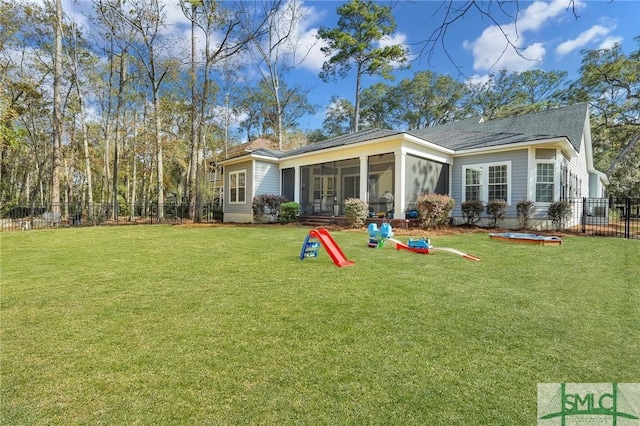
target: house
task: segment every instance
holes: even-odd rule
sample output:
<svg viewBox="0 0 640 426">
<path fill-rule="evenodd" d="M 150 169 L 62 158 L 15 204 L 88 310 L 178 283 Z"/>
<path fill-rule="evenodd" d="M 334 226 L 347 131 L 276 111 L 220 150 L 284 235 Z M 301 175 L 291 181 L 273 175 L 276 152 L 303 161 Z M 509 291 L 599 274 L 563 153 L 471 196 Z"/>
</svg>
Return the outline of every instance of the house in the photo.
<svg viewBox="0 0 640 426">
<path fill-rule="evenodd" d="M 253 196 L 261 194 L 280 194 L 300 204 L 303 215 L 336 216 L 344 214 L 344 200 L 351 197 L 367 200 L 371 215 L 403 221 L 414 208 L 417 197 L 424 193 L 449 194 L 456 202 L 452 215 L 453 221 L 462 222 L 461 203 L 468 200 L 504 199 L 508 205 L 506 218 L 501 224 L 508 227 L 517 225 L 516 204 L 526 199 L 535 202 L 534 226 L 543 230 L 548 226 L 546 216 L 549 205 L 554 201 L 576 197 L 599 198 L 604 196 L 604 187 L 608 182 L 606 176 L 594 168 L 593 163 L 588 104 L 583 103 L 515 117 L 492 120 L 472 119 L 414 131 L 397 131 L 381 129 L 367 130 L 327 140 L 284 152 L 261 148 L 224 160 L 224 222 L 251 222 L 253 218 L 251 209 Z"/>
</svg>

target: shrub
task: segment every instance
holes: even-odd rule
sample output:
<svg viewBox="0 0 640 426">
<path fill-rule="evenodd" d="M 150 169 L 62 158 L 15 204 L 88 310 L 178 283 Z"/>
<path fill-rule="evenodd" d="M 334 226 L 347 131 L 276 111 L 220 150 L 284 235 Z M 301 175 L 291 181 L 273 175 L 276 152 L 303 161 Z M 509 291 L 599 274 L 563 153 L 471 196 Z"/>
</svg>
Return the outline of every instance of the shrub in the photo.
<svg viewBox="0 0 640 426">
<path fill-rule="evenodd" d="M 486 212 L 493 220 L 493 227 L 496 227 L 498 221 L 504 219 L 506 215 L 507 207 L 507 202 L 504 200 L 497 199 L 489 201 L 486 207 Z"/>
<path fill-rule="evenodd" d="M 284 224 L 295 222 L 300 214 L 301 209 L 299 203 L 295 202 L 287 202 L 280 204 L 280 208 L 279 223 Z"/>
<path fill-rule="evenodd" d="M 363 200 L 356 198 L 347 198 L 345 201 L 345 215 L 347 220 L 353 228 L 359 228 L 363 226 L 365 222 L 368 215 L 368 204 Z"/>
<path fill-rule="evenodd" d="M 609 223 L 616 223 L 620 221 L 621 219 L 621 214 L 620 210 L 616 209 L 609 209 L 608 216 L 609 214 Z"/>
<path fill-rule="evenodd" d="M 260 223 L 263 219 L 267 219 L 270 215 L 276 222 L 278 220 L 280 205 L 288 200 L 283 195 L 266 194 L 256 195 L 253 199 L 252 206 L 254 220 Z"/>
<path fill-rule="evenodd" d="M 416 201 L 416 206 L 418 213 L 421 226 L 424 228 L 443 226 L 448 224 L 451 211 L 455 205 L 455 201 L 447 195 L 429 194 L 425 194 L 418 197 Z"/>
<path fill-rule="evenodd" d="M 564 228 L 566 222 L 570 216 L 571 212 L 571 204 L 567 201 L 562 200 L 552 203 L 549 207 L 548 212 L 548 216 L 552 221 L 554 225 L 555 229 L 560 229 Z"/>
<path fill-rule="evenodd" d="M 224 217 L 223 208 L 218 206 L 213 206 L 205 210 L 205 214 L 208 218 L 213 220 L 216 221 L 222 222 Z"/>
<path fill-rule="evenodd" d="M 533 216 L 535 207 L 534 201 L 524 200 L 517 203 L 516 208 L 519 227 L 523 229 L 529 229 L 530 221 Z"/>
<path fill-rule="evenodd" d="M 477 200 L 470 201 L 466 201 L 461 204 L 462 215 L 466 220 L 468 225 L 474 226 L 480 219 L 481 215 L 485 209 L 483 201 Z"/>
</svg>

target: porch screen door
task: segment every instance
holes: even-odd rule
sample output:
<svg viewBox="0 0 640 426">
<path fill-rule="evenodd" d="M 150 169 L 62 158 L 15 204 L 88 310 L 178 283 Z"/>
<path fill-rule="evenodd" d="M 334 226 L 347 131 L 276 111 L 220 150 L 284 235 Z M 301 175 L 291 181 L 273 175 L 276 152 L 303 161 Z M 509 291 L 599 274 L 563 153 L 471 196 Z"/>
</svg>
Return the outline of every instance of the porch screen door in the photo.
<svg viewBox="0 0 640 426">
<path fill-rule="evenodd" d="M 314 193 L 313 195 L 314 201 L 320 200 L 320 213 L 331 213 L 333 210 L 333 203 L 335 180 L 333 176 L 316 176 L 314 179 Z"/>
</svg>

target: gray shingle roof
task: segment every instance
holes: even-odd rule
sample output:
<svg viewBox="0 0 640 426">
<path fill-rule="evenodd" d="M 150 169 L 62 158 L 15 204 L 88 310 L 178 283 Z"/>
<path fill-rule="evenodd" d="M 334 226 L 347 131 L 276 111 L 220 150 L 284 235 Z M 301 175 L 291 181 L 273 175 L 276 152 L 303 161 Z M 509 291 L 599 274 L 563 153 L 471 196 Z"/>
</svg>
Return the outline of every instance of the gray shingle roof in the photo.
<svg viewBox="0 0 640 426">
<path fill-rule="evenodd" d="M 501 146 L 519 143 L 530 142 L 551 138 L 549 135 L 532 135 L 524 133 L 494 132 L 450 129 L 450 130 L 438 128 L 434 128 L 430 131 L 427 129 L 420 131 L 408 133 L 420 138 L 449 149 L 457 150 Z"/>
<path fill-rule="evenodd" d="M 374 140 L 395 135 L 409 134 L 449 149 L 456 150 L 503 146 L 566 136 L 577 152 L 579 152 L 585 121 L 588 111 L 587 102 L 573 105 L 519 116 L 481 122 L 480 118 L 473 118 L 461 121 L 413 131 L 402 132 L 385 129 L 372 129 L 341 136 L 311 144 L 285 152 L 264 148 L 255 149 L 252 153 L 271 157 L 276 159 Z"/>
<path fill-rule="evenodd" d="M 527 140 L 526 135 L 536 140 L 541 138 L 562 137 L 567 137 L 575 150 L 579 153 L 585 121 L 588 111 L 588 103 L 581 103 L 570 106 L 557 108 L 524 115 L 480 122 L 479 118 L 450 123 L 441 126 L 419 130 L 410 134 L 429 140 L 434 137 L 433 133 L 446 132 L 452 135 L 454 130 L 478 132 L 488 132 L 496 134 L 506 133 L 523 135 L 523 141 Z M 485 142 L 473 147 L 501 145 L 498 137 L 498 143 L 492 143 L 490 136 Z M 502 143 L 514 143 L 519 138 L 515 138 L 510 142 L 506 138 Z M 454 149 L 469 148 L 464 145 Z M 439 143 L 433 140 L 434 143 Z"/>
</svg>

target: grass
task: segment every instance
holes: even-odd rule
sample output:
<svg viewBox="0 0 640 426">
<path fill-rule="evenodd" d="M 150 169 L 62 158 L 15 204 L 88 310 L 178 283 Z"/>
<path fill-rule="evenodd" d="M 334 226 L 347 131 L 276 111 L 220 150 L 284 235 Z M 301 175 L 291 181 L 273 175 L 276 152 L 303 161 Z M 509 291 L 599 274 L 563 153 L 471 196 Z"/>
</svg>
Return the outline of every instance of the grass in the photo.
<svg viewBox="0 0 640 426">
<path fill-rule="evenodd" d="M 1 424 L 102 424 L 457 424 L 520 425 L 536 423 L 536 384 L 544 382 L 637 382 L 640 375 L 640 287 L 638 283 L 640 241 L 568 236 L 559 248 L 494 242 L 482 233 L 431 237 L 436 246 L 453 247 L 481 257 L 481 262 L 471 262 L 450 254 L 419 255 L 390 248 L 368 249 L 366 232 L 331 232 L 354 266 L 337 269 L 324 251 L 317 259 L 298 260 L 307 227 L 202 227 L 136 226 L 1 233 Z"/>
</svg>

